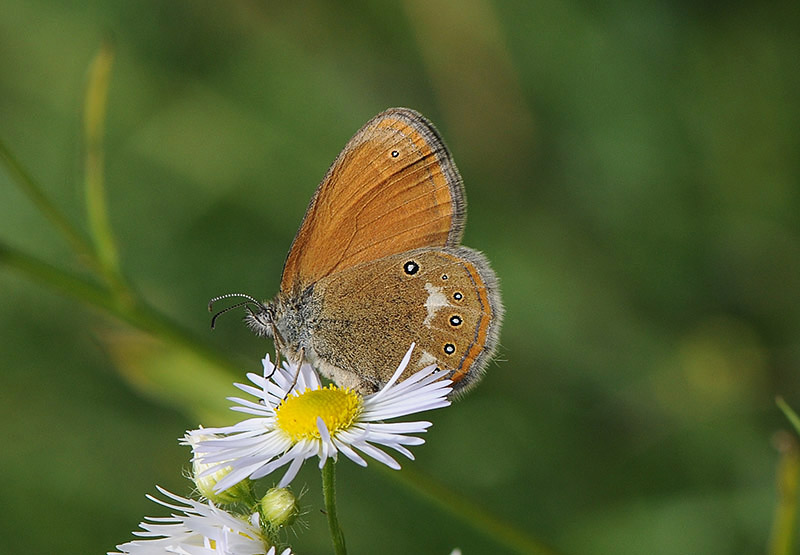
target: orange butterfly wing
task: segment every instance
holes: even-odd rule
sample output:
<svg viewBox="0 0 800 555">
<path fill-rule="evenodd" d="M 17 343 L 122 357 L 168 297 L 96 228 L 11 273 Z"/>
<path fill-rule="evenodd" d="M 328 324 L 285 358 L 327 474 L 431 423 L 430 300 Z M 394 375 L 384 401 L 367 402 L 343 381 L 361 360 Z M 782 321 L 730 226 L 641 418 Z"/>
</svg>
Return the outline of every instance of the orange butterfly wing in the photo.
<svg viewBox="0 0 800 555">
<path fill-rule="evenodd" d="M 285 262 L 280 291 L 287 292 L 297 288 L 301 289 L 323 277 L 364 262 L 422 247 L 459 245 L 465 220 L 465 195 L 460 175 L 445 145 L 432 124 L 414 110 L 394 107 L 378 115 L 365 124 L 350 140 L 330 168 L 314 194 Z"/>
</svg>

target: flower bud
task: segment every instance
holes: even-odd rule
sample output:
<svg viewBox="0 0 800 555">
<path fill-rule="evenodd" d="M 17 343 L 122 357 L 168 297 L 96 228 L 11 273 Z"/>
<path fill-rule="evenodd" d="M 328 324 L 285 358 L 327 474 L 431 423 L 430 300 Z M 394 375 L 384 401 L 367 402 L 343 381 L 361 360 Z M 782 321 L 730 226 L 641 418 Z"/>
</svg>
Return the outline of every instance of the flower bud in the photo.
<svg viewBox="0 0 800 555">
<path fill-rule="evenodd" d="M 260 503 L 260 512 L 265 523 L 274 529 L 287 525 L 294 524 L 299 512 L 296 499 L 289 489 L 285 488 L 272 488 L 265 494 Z"/>
<path fill-rule="evenodd" d="M 251 485 L 250 480 L 246 479 L 226 490 L 219 492 L 215 490 L 217 483 L 233 469 L 223 463 L 216 463 L 208 464 L 200 462 L 196 452 L 196 448 L 200 442 L 217 438 L 214 434 L 186 433 L 183 443 L 191 446 L 194 454 L 192 461 L 192 479 L 195 483 L 197 490 L 202 496 L 218 505 L 228 504 L 246 501 L 252 498 L 250 489 Z"/>
</svg>

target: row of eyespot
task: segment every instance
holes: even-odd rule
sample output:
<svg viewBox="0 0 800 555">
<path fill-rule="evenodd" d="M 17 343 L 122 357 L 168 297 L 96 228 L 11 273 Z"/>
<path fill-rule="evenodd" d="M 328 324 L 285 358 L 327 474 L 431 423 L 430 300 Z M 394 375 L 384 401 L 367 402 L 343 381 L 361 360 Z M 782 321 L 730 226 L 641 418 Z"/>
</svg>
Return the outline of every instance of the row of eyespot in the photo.
<svg viewBox="0 0 800 555">
<path fill-rule="evenodd" d="M 404 272 L 408 275 L 415 275 L 419 270 L 419 264 L 412 260 L 408 260 L 403 266 Z M 460 326 L 463 322 L 462 317 L 454 313 L 449 320 L 450 324 L 454 327 Z M 446 343 L 443 347 L 444 353 L 450 355 L 454 354 L 456 349 L 454 344 L 450 343 Z M 453 299 L 460 302 L 463 298 L 463 294 L 460 291 L 453 292 Z M 447 280 L 449 275 L 443 274 L 441 277 L 442 280 Z"/>
</svg>

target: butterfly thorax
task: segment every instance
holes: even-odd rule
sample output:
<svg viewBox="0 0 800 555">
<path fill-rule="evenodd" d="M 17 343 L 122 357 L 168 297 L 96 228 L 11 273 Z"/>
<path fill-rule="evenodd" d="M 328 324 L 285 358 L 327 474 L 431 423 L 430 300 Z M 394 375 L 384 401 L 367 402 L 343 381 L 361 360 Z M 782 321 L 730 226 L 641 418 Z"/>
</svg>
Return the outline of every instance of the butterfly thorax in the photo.
<svg viewBox="0 0 800 555">
<path fill-rule="evenodd" d="M 309 352 L 310 336 L 316 326 L 319 312 L 319 304 L 314 295 L 314 286 L 312 285 L 303 289 L 297 288 L 289 293 L 279 292 L 269 305 L 273 311 L 272 315 L 274 328 L 278 335 L 275 339 L 283 356 L 294 362 L 300 362 L 300 359 L 311 360 L 313 353 Z"/>
</svg>

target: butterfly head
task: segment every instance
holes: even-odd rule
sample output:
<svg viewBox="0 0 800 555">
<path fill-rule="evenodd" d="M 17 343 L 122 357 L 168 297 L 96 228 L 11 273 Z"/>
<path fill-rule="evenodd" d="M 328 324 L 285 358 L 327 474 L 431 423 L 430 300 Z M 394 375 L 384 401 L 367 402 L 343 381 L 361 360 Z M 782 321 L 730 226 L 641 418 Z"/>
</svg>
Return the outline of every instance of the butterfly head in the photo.
<svg viewBox="0 0 800 555">
<path fill-rule="evenodd" d="M 239 307 L 245 307 L 247 311 L 245 320 L 248 325 L 255 334 L 261 337 L 273 337 L 275 329 L 275 306 L 271 303 L 265 303 L 260 301 L 249 295 L 241 293 L 231 293 L 216 297 L 210 300 L 208 304 L 209 311 L 213 311 L 213 304 L 221 300 L 231 298 L 242 298 L 243 300 L 216 312 L 212 318 L 211 325 L 214 329 L 217 318 L 223 314 Z"/>
</svg>

